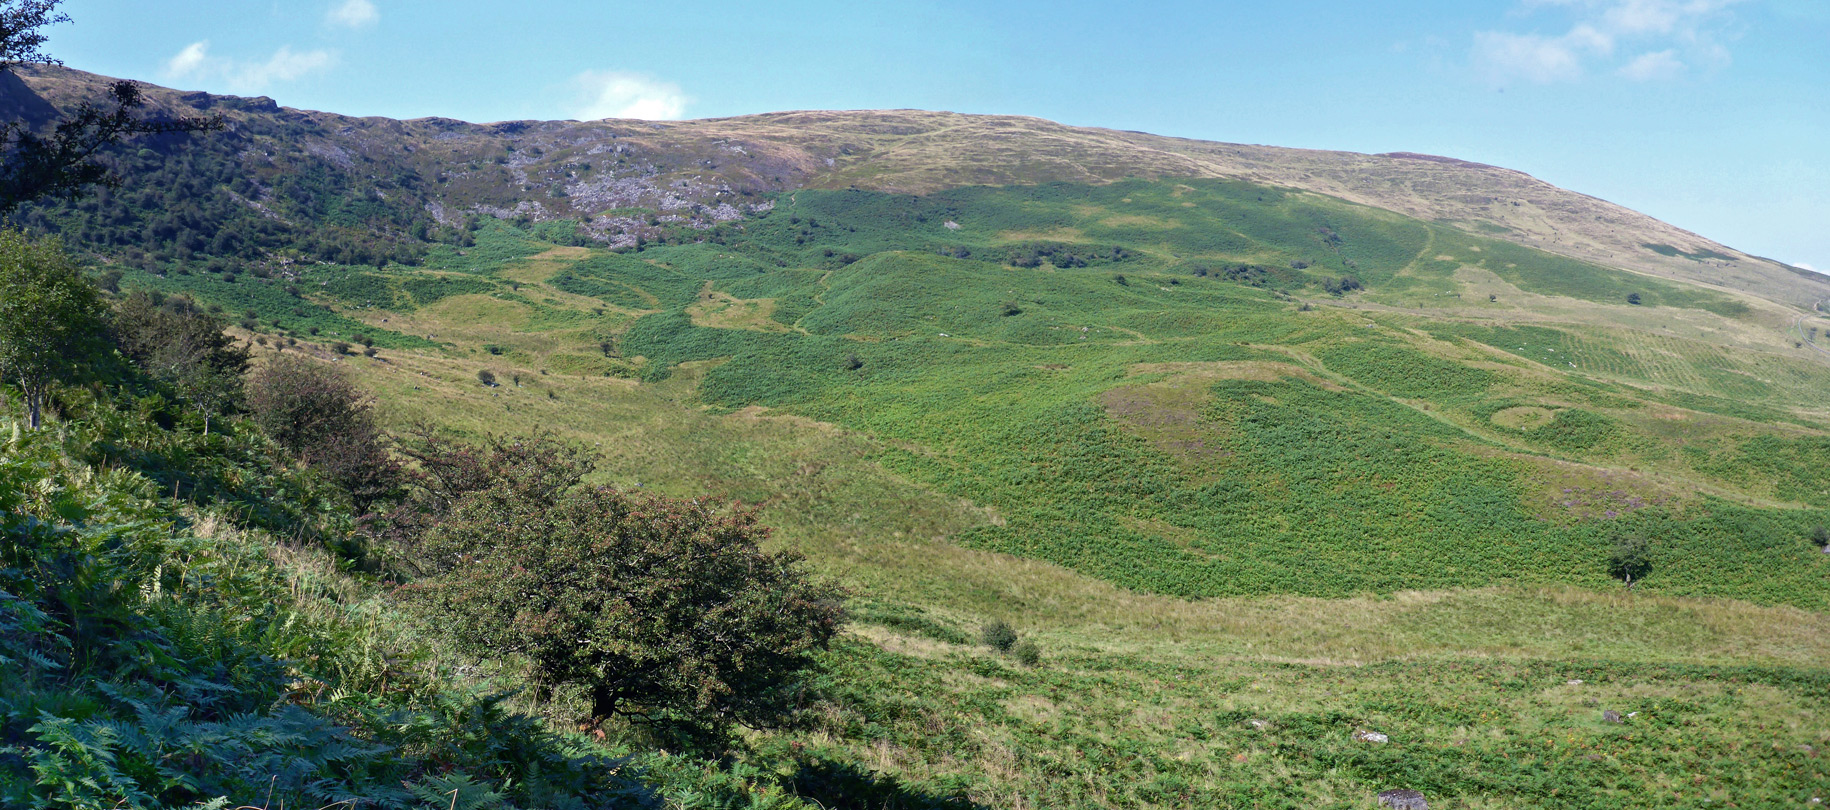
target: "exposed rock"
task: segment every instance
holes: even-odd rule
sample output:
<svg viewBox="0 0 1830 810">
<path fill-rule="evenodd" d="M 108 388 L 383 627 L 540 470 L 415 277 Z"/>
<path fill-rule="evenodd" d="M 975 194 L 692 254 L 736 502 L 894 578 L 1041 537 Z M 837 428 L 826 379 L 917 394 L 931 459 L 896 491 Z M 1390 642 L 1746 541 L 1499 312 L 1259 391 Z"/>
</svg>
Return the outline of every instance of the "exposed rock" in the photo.
<svg viewBox="0 0 1830 810">
<path fill-rule="evenodd" d="M 1268 721 L 1261 719 L 1251 719 L 1246 722 L 1255 729 L 1262 730 L 1267 728 L 1271 725 Z"/>
<path fill-rule="evenodd" d="M 1618 724 L 1623 723 L 1624 719 L 1620 713 L 1614 710 L 1603 710 L 1602 717 L 1605 722 Z"/>
<path fill-rule="evenodd" d="M 1567 685 L 1572 686 L 1578 686 L 1584 684 L 1584 681 L 1581 679 L 1572 679 L 1567 681 Z"/>
<path fill-rule="evenodd" d="M 1352 737 L 1356 741 L 1380 744 L 1388 742 L 1388 736 L 1382 733 L 1363 729 L 1359 729 L 1353 732 Z"/>
<path fill-rule="evenodd" d="M 1394 789 L 1380 792 L 1377 797 L 1381 806 L 1393 808 L 1397 810 L 1428 810 L 1428 803 L 1421 792 L 1408 789 Z"/>
</svg>

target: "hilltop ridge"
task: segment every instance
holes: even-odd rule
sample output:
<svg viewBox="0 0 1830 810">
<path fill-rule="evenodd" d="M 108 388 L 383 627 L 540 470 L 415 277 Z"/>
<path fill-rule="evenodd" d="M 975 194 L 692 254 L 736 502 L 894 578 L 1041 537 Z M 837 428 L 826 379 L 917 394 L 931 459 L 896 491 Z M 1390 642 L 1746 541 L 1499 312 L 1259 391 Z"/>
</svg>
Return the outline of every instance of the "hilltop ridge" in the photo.
<svg viewBox="0 0 1830 810">
<path fill-rule="evenodd" d="M 968 185 L 1102 184 L 1124 179 L 1220 178 L 1313 192 L 1612 267 L 1734 290 L 1801 308 L 1830 297 L 1830 278 L 1748 254 L 1624 207 L 1544 182 L 1519 171 L 1447 157 L 1404 152 L 1372 154 L 1212 142 L 1109 129 L 1070 126 L 1032 117 L 906 110 L 792 111 L 688 121 L 514 121 L 479 124 L 438 117 L 398 120 L 292 109 L 264 97 L 254 99 L 152 87 L 147 93 L 156 108 L 169 113 L 215 112 L 225 116 L 233 132 L 274 148 L 258 160 L 244 149 L 241 159 L 248 166 L 290 153 L 347 173 L 360 161 L 369 180 L 414 175 L 434 182 L 411 193 L 432 219 L 450 225 L 467 213 L 527 216 L 534 220 L 587 219 L 590 236 L 612 245 L 630 245 L 650 222 L 618 211 L 640 207 L 660 212 L 662 222 L 683 221 L 705 226 L 743 216 L 746 195 L 802 188 L 867 190 L 919 194 Z M 0 89 L 0 106 L 28 118 L 96 96 L 109 79 L 63 67 L 31 67 Z"/>
</svg>

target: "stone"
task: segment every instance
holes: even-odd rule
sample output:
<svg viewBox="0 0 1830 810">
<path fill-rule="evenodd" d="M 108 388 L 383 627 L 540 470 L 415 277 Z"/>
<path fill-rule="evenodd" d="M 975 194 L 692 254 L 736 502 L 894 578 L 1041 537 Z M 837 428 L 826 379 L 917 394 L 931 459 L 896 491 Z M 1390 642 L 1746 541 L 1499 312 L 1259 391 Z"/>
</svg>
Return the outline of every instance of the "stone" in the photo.
<svg viewBox="0 0 1830 810">
<path fill-rule="evenodd" d="M 1261 719 L 1251 719 L 1246 722 L 1257 730 L 1263 730 L 1269 727 L 1271 725 L 1268 721 Z"/>
<path fill-rule="evenodd" d="M 1584 684 L 1584 681 L 1581 679 L 1574 679 L 1567 681 L 1567 685 L 1572 686 L 1579 686 Z"/>
<path fill-rule="evenodd" d="M 1614 710 L 1603 710 L 1602 719 L 1606 722 L 1618 724 L 1624 723 L 1624 719 L 1620 713 Z"/>
<path fill-rule="evenodd" d="M 1428 803 L 1421 792 L 1408 789 L 1395 789 L 1380 792 L 1377 796 L 1380 805 L 1398 810 L 1428 810 Z"/>
<path fill-rule="evenodd" d="M 1388 736 L 1382 733 L 1361 729 L 1353 732 L 1352 738 L 1357 741 L 1381 744 L 1388 742 Z"/>
</svg>

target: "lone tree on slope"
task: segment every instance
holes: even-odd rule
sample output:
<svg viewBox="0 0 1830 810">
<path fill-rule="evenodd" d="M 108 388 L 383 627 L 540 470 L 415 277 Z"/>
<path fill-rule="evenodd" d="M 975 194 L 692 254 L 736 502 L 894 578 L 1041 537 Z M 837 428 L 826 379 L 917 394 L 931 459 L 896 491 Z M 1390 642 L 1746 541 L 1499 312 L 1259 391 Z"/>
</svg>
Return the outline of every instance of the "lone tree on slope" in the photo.
<svg viewBox="0 0 1830 810">
<path fill-rule="evenodd" d="M 1614 547 L 1609 558 L 1609 572 L 1611 576 L 1623 580 L 1629 589 L 1633 588 L 1637 580 L 1643 579 L 1652 569 L 1650 554 L 1651 546 L 1650 540 L 1643 535 L 1632 534 L 1617 537 Z"/>
<path fill-rule="evenodd" d="M 104 305 L 96 287 L 84 278 L 56 238 L 33 240 L 16 231 L 0 231 L 0 373 L 19 384 L 23 396 L 28 429 L 36 430 L 41 424 L 41 413 L 47 392 L 54 383 L 74 379 L 82 369 L 81 360 L 99 350 L 102 341 Z"/>
</svg>

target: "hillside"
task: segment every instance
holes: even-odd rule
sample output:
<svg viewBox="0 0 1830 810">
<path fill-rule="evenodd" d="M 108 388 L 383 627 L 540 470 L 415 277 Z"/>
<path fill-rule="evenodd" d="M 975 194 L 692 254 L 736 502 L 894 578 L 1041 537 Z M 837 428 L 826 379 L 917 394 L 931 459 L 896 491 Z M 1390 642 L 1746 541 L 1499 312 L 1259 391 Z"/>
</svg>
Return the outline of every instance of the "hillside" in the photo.
<svg viewBox="0 0 1830 810">
<path fill-rule="evenodd" d="M 506 122 L 482 125 L 437 118 L 397 121 L 282 108 L 273 102 L 153 88 L 155 105 L 175 114 L 223 113 L 232 127 L 218 147 L 229 171 L 253 182 L 233 187 L 238 204 L 256 212 L 277 191 L 260 180 L 275 173 L 343 175 L 332 193 L 386 201 L 393 229 L 408 230 L 416 220 L 451 225 L 474 213 L 582 221 L 590 236 L 623 246 L 650 227 L 649 218 L 705 226 L 742 216 L 754 194 L 801 188 L 849 188 L 919 194 L 956 186 L 1059 183 L 1100 184 L 1131 177 L 1232 179 L 1310 191 L 1612 267 L 1721 287 L 1801 307 L 1830 297 L 1830 278 L 1751 256 L 1606 201 L 1554 187 L 1516 171 L 1449 158 L 1405 153 L 1374 155 L 1208 142 L 1055 124 L 1041 119 L 915 111 L 791 112 L 683 122 Z M 5 80 L 0 107 L 30 119 L 97 95 L 105 79 L 73 70 L 39 66 Z"/>
<path fill-rule="evenodd" d="M 1830 743 L 1830 559 L 1811 538 L 1830 520 L 1830 356 L 1821 345 L 1830 283 L 1515 172 L 1427 156 L 1373 156 L 1194 142 L 1015 118 L 918 112 L 790 113 L 665 124 L 354 119 L 240 99 L 158 90 L 158 104 L 225 114 L 224 134 L 140 144 L 115 156 L 126 183 L 111 194 L 24 210 L 22 220 L 89 253 L 104 284 L 188 296 L 219 309 L 262 356 L 284 347 L 355 374 L 396 430 L 425 420 L 471 436 L 549 428 L 604 455 L 595 479 L 627 489 L 756 505 L 781 546 L 853 588 L 851 630 L 826 660 L 815 724 L 749 736 L 735 758 L 779 794 L 847 807 L 846 794 L 818 792 L 820 774 L 910 790 L 855 803 L 872 807 L 1368 807 L 1379 789 L 1418 788 L 1438 807 L 1801 806 L 1830 783 L 1821 749 Z M 0 94 L 13 111 L 71 103 L 99 80 L 73 71 L 37 70 Z M 1628 536 L 1649 541 L 1651 572 L 1629 591 L 1610 572 L 1610 553 Z M 1038 648 L 1031 663 L 980 644 L 980 628 L 1004 620 Z M 514 684 L 518 662 L 438 661 Z M 726 806 L 669 796 L 670 807 Z"/>
</svg>

